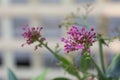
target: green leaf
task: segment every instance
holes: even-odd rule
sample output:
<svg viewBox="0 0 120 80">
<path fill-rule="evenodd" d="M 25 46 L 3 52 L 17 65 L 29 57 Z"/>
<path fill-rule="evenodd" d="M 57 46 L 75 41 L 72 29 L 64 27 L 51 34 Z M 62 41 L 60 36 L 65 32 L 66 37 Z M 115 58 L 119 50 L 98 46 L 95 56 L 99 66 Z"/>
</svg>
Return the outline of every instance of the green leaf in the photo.
<svg viewBox="0 0 120 80">
<path fill-rule="evenodd" d="M 113 60 L 107 71 L 107 74 L 106 74 L 108 78 L 119 78 L 120 76 L 120 54 L 119 54 L 115 55 L 115 56 Z"/>
<path fill-rule="evenodd" d="M 45 80 L 46 75 L 47 75 L 49 70 L 47 68 L 43 73 L 38 76 L 35 80 Z"/>
<path fill-rule="evenodd" d="M 51 49 L 46 45 L 43 43 L 42 43 L 44 46 L 45 47 L 57 58 L 60 62 L 60 64 L 64 70 L 68 72 L 70 74 L 76 76 L 79 80 L 80 78 L 79 73 L 74 65 L 65 58 L 57 53 Z"/>
<path fill-rule="evenodd" d="M 57 78 L 53 79 L 54 80 L 70 80 L 70 79 L 62 77 Z"/>
<path fill-rule="evenodd" d="M 62 66 L 64 70 L 68 72 L 70 74 L 75 76 L 79 78 L 79 73 L 74 65 L 71 63 L 64 57 L 56 53 L 54 53 L 54 54 L 59 61 L 60 61 L 60 65 Z"/>
<path fill-rule="evenodd" d="M 91 63 L 89 56 L 89 55 L 90 54 L 86 53 L 82 55 L 81 54 L 80 61 L 80 69 L 82 72 L 86 72 L 88 69 L 90 65 L 90 61 Z"/>
<path fill-rule="evenodd" d="M 14 73 L 13 73 L 11 69 L 8 69 L 8 80 L 18 80 Z"/>
</svg>

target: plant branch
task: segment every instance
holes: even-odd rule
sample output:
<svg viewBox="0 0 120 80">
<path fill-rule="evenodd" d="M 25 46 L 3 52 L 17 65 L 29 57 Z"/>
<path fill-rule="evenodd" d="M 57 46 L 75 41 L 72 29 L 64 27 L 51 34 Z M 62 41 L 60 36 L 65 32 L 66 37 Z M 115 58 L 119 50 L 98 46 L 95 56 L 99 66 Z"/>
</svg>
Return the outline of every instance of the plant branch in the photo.
<svg viewBox="0 0 120 80">
<path fill-rule="evenodd" d="M 97 40 L 99 41 L 99 50 L 100 54 L 99 52 L 100 56 L 101 66 L 104 74 L 106 71 L 105 70 L 104 59 L 103 52 L 103 48 L 102 44 L 101 39 Z"/>
<path fill-rule="evenodd" d="M 40 41 L 39 42 L 47 49 L 56 57 L 60 60 L 61 60 L 59 56 L 58 56 L 56 52 L 55 52 L 49 47 L 48 46 L 48 45 Z M 78 79 L 78 80 L 82 80 L 79 74 L 75 75 Z M 67 61 L 67 63 L 68 63 L 68 62 Z"/>
<path fill-rule="evenodd" d="M 96 64 L 94 60 L 90 55 L 90 58 L 96 69 L 99 75 L 103 76 L 101 71 L 97 64 Z"/>
</svg>

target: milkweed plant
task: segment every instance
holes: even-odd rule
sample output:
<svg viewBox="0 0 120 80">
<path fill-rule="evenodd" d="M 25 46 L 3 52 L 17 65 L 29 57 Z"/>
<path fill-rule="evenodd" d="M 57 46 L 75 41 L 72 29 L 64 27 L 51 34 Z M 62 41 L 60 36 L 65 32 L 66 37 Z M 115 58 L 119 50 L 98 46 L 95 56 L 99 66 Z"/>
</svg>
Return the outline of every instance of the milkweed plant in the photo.
<svg viewBox="0 0 120 80">
<path fill-rule="evenodd" d="M 105 45 L 109 46 L 109 44 L 107 42 L 113 41 L 114 39 L 119 38 L 119 36 L 115 36 L 111 38 L 107 38 L 107 39 L 103 37 L 100 33 L 97 33 L 93 27 L 91 28 L 86 22 L 80 25 L 72 23 L 69 26 L 69 28 L 67 27 L 66 37 L 62 37 L 61 39 L 61 43 L 65 44 L 63 45 L 64 49 L 63 50 L 65 54 L 73 54 L 73 55 L 77 53 L 80 57 L 79 59 L 81 63 L 80 62 L 79 68 L 77 65 L 73 64 L 74 61 L 72 62 L 65 57 L 66 56 L 60 55 L 59 47 L 60 48 L 57 44 L 57 46 L 55 50 L 50 47 L 49 48 L 48 42 L 45 36 L 42 35 L 42 29 L 44 29 L 44 27 L 29 27 L 29 24 L 27 24 L 22 28 L 23 32 L 22 36 L 26 41 L 26 42 L 22 44 L 22 47 L 26 45 L 30 45 L 36 42 L 39 43 L 33 48 L 36 50 L 44 47 L 45 48 L 53 54 L 55 58 L 57 58 L 59 61 L 59 65 L 63 68 L 65 72 L 77 78 L 75 79 L 78 80 L 119 80 L 120 74 L 120 54 L 117 54 L 114 58 L 111 63 L 108 67 L 105 67 L 104 58 L 103 45 Z M 99 64 L 95 61 L 94 56 L 91 52 L 91 51 L 90 47 L 94 45 L 95 42 L 98 42 L 99 52 L 98 52 L 100 60 L 100 64 Z M 9 80 L 18 80 L 14 73 L 10 69 L 8 70 Z M 58 77 L 51 80 L 72 80 L 66 77 Z M 91 64 L 94 66 L 96 74 L 90 72 L 89 69 L 89 68 Z M 35 79 L 36 80 L 44 80 L 46 79 L 42 77 L 45 75 L 42 76 Z M 76 14 L 74 14 L 74 17 L 79 16 Z M 86 19 L 85 15 L 84 17 L 83 15 L 83 19 Z M 87 12 L 89 12 L 88 10 Z"/>
</svg>

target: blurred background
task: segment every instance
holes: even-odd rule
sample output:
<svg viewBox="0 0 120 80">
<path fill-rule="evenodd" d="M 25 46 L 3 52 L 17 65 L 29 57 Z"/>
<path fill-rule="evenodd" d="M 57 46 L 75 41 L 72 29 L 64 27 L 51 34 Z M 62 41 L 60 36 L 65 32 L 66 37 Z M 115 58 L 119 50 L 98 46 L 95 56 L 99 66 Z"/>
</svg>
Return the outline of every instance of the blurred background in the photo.
<svg viewBox="0 0 120 80">
<path fill-rule="evenodd" d="M 19 79 L 20 80 L 28 80 L 33 79 L 43 72 L 45 70 L 48 68 L 50 69 L 46 78 L 46 80 L 48 79 L 49 80 L 54 77 L 60 76 L 64 76 L 74 79 L 75 78 L 67 74 L 57 65 L 55 65 L 59 62 L 54 57 L 54 56 L 49 53 L 50 52 L 45 49 L 39 49 L 35 51 L 34 50 L 34 45 L 22 47 L 20 45 L 26 41 L 21 37 L 22 32 L 21 27 L 22 29 L 23 24 L 27 23 L 32 26 L 37 26 L 37 27 L 41 26 L 45 28 L 42 32 L 42 34 L 46 37 L 49 42 L 49 44 L 52 48 L 57 43 L 61 43 L 60 39 L 64 34 L 65 28 L 60 29 L 58 26 L 63 22 L 65 17 L 72 12 L 76 12 L 78 8 L 82 7 L 84 4 L 88 3 L 92 5 L 93 6 L 93 10 L 89 16 L 88 19 L 88 23 L 93 27 L 97 30 L 96 31 L 102 34 L 106 37 L 111 37 L 117 35 L 120 29 L 120 0 L 0 0 L 0 80 L 7 80 L 7 69 L 9 68 L 13 70 L 16 75 Z M 109 48 L 104 46 L 104 53 L 106 66 L 110 64 L 111 60 L 113 59 L 114 53 L 119 53 L 120 51 L 120 42 L 117 40 L 113 41 L 115 42 L 111 42 Z M 96 56 L 95 58 L 98 63 L 99 63 L 98 52 L 98 45 L 96 42 L 92 48 L 92 54 L 93 52 Z M 76 63 L 79 64 L 79 59 L 78 61 L 76 56 Z M 95 69 L 91 66 L 90 70 L 94 70 Z M 115 33 L 114 29 L 118 29 Z M 77 21 L 80 22 L 80 20 Z"/>
</svg>

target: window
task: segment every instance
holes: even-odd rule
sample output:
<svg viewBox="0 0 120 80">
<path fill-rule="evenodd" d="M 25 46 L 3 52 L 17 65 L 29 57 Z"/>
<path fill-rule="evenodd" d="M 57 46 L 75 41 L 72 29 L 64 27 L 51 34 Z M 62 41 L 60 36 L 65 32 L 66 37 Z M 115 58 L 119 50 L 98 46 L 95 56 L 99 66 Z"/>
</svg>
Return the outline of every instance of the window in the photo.
<svg viewBox="0 0 120 80">
<path fill-rule="evenodd" d="M 42 17 L 41 19 L 41 23 L 44 28 L 43 31 L 42 31 L 44 36 L 48 38 L 57 38 L 55 39 L 60 38 L 61 30 L 61 28 L 60 30 L 58 26 L 61 24 L 61 18 L 57 16 L 58 17 L 54 16 L 50 16 L 52 17 Z"/>
<path fill-rule="evenodd" d="M 72 0 L 76 2 L 74 3 L 91 3 L 95 1 L 96 0 Z"/>
<path fill-rule="evenodd" d="M 52 68 L 58 68 L 61 67 L 57 64 L 59 64 L 59 60 L 58 60 L 54 57 L 55 56 L 48 52 L 45 53 L 41 56 L 43 56 L 42 61 L 43 59 L 43 64 L 45 67 Z"/>
<path fill-rule="evenodd" d="M 29 3 L 29 0 L 11 0 L 11 4 L 25 4 Z"/>
<path fill-rule="evenodd" d="M 3 55 L 1 51 L 0 53 L 0 66 L 2 66 L 3 62 Z"/>
<path fill-rule="evenodd" d="M 23 17 L 16 17 L 12 18 L 12 25 L 13 31 L 13 35 L 15 38 L 19 38 L 23 36 L 21 36 L 22 32 L 22 28 L 24 24 L 28 23 L 29 25 L 29 19 L 25 17 L 21 16 Z"/>
<path fill-rule="evenodd" d="M 120 17 L 113 17 L 109 19 L 109 36 L 111 37 L 115 36 L 120 35 Z"/>
<path fill-rule="evenodd" d="M 57 4 L 61 3 L 62 0 L 40 0 L 41 3 L 53 4 Z"/>
<path fill-rule="evenodd" d="M 31 66 L 31 56 L 30 52 L 16 51 L 14 53 L 14 62 L 16 66 L 20 68 L 21 67 L 27 67 L 27 68 Z"/>
</svg>

